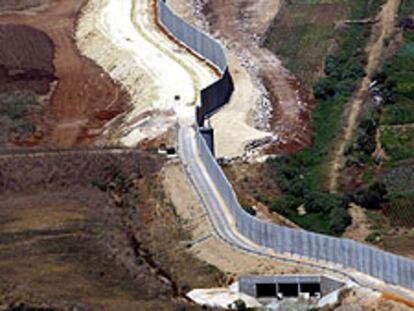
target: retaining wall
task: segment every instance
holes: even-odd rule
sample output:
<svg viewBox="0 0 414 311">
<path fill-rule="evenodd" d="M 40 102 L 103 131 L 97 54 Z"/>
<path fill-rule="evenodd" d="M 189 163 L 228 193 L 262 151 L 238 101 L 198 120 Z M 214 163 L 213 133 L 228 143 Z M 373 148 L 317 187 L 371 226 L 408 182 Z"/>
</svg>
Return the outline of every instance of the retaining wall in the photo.
<svg viewBox="0 0 414 311">
<path fill-rule="evenodd" d="M 414 289 L 414 261 L 347 239 L 341 239 L 296 229 L 292 229 L 261 221 L 245 212 L 241 207 L 231 186 L 198 130 L 196 136 L 198 151 L 205 166 L 209 172 L 226 204 L 231 211 L 240 232 L 254 242 L 274 250 L 278 253 L 284 253 L 337 264 L 354 269 L 390 283 Z M 223 49 L 217 41 L 193 27 L 175 15 L 162 0 L 157 0 L 160 21 L 169 32 L 194 51 L 217 66 L 221 73 L 221 78 L 216 82 L 202 91 L 201 102 L 197 107 L 196 116 L 198 126 L 202 126 L 204 118 L 228 102 L 233 90 L 233 83 L 227 67 L 227 63 Z"/>
</svg>

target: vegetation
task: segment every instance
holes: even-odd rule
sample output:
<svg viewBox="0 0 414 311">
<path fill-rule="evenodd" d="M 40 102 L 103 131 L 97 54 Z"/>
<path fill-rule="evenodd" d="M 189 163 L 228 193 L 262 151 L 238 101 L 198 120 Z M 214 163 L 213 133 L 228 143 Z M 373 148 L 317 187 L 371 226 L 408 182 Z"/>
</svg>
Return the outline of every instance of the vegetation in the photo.
<svg viewBox="0 0 414 311">
<path fill-rule="evenodd" d="M 253 216 L 257 215 L 256 214 L 256 211 L 252 206 L 243 204 L 242 207 L 246 212 Z"/>
<path fill-rule="evenodd" d="M 367 209 L 376 210 L 381 208 L 381 204 L 385 199 L 388 192 L 387 191 L 385 184 L 376 182 L 366 188 L 358 190 L 353 194 L 349 195 L 349 200 Z"/>
<path fill-rule="evenodd" d="M 340 33 L 339 47 L 336 52 L 325 59 L 325 76 L 317 81 L 313 87 L 318 104 L 313 114 L 312 124 L 315 131 L 314 145 L 298 153 L 281 157 L 270 161 L 274 177 L 284 194 L 283 197 L 271 203 L 269 207 L 309 230 L 337 235 L 341 234 L 350 223 L 350 218 L 347 208 L 349 201 L 343 195 L 331 194 L 323 191 L 322 178 L 326 156 L 337 131 L 344 106 L 365 74 L 364 68 L 367 61 L 367 56 L 364 49 L 370 34 L 370 25 L 351 24 Z M 347 2 L 350 6 L 349 19 L 363 19 L 374 15 L 383 1 L 365 2 L 356 0 Z M 361 137 L 360 144 L 372 151 L 372 140 L 366 137 Z M 374 126 L 368 122 L 362 128 L 371 135 Z M 299 216 L 297 209 L 302 204 L 306 213 Z M 367 148 L 365 141 L 371 141 Z"/>
<path fill-rule="evenodd" d="M 12 137 L 19 138 L 32 134 L 36 129 L 35 125 L 28 119 L 35 109 L 37 105 L 35 95 L 30 92 L 19 91 L 11 94 L 0 94 L 0 131 L 7 134 L 1 135 L 3 143 Z"/>
<path fill-rule="evenodd" d="M 403 1 L 399 10 L 399 24 L 403 32 L 403 42 L 395 54 L 386 61 L 382 67 L 373 77 L 377 84 L 375 87 L 377 92 L 384 100 L 382 108 L 380 112 L 381 116 L 379 120 L 381 127 L 381 142 L 384 149 L 393 162 L 407 159 L 414 158 L 414 70 L 414 22 L 409 16 L 410 12 L 414 12 L 414 1 Z"/>
<path fill-rule="evenodd" d="M 414 227 L 414 193 L 404 192 L 406 193 L 393 193 L 389 198 L 389 202 L 387 210 L 386 208 L 386 213 L 390 220 L 390 225 L 401 227 L 401 226 L 410 228 Z"/>
<path fill-rule="evenodd" d="M 280 18 L 276 19 L 270 30 L 265 42 L 266 47 L 282 57 L 286 65 L 307 87 L 311 88 L 321 75 L 323 68 L 323 61 L 332 48 L 336 47 L 336 39 L 341 36 L 342 30 L 336 27 L 338 21 L 346 18 L 353 19 L 360 19 L 372 16 L 376 12 L 378 7 L 385 1 L 381 0 L 365 2 L 356 0 L 338 0 L 332 1 L 310 0 L 291 0 L 287 5 L 287 9 Z M 355 28 L 366 28 L 363 26 L 358 26 Z M 345 28 L 345 33 L 349 30 Z"/>
<path fill-rule="evenodd" d="M 396 128 L 386 127 L 381 130 L 381 140 L 384 148 L 386 152 L 390 157 L 392 161 L 397 161 L 407 159 L 414 158 L 414 127 Z"/>
</svg>

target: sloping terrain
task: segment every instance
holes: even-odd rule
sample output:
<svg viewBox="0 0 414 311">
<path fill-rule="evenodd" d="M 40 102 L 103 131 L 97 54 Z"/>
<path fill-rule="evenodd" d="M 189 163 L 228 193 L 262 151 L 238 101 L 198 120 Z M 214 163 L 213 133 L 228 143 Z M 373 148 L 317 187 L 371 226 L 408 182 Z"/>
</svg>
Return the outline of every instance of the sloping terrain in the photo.
<svg viewBox="0 0 414 311">
<path fill-rule="evenodd" d="M 264 152 L 270 154 L 280 154 L 299 150 L 311 143 L 311 131 L 309 127 L 309 114 L 312 109 L 313 104 L 311 99 L 301 87 L 299 82 L 285 69 L 278 58 L 268 50 L 261 47 L 261 43 L 265 38 L 267 29 L 282 5 L 280 1 L 230 1 L 210 0 L 204 2 L 202 10 L 209 26 L 210 31 L 226 41 L 232 52 L 236 53 L 243 65 L 251 76 L 262 97 L 261 104 L 250 103 L 250 121 L 253 126 L 271 133 L 272 139 L 265 140 L 257 145 L 262 145 L 267 142 Z M 219 123 L 213 118 L 213 125 Z M 217 119 L 224 118 L 218 114 Z M 228 118 L 232 118 L 229 113 Z"/>
<path fill-rule="evenodd" d="M 1 48 L 0 59 L 0 92 L 5 93 L 24 89 L 32 91 L 38 94 L 45 95 L 49 90 L 50 83 L 55 80 L 53 63 L 54 51 L 53 43 L 46 34 L 33 28 L 17 25 L 0 25 L 0 44 Z"/>
<path fill-rule="evenodd" d="M 179 225 L 173 206 L 166 200 L 158 175 L 163 162 L 160 158 L 139 152 L 124 151 L 80 150 L 76 152 L 43 152 L 34 157 L 15 153 L 11 159 L 6 153 L 0 157 L 0 217 L 0 308 L 15 307 L 21 304 L 37 307 L 48 307 L 58 310 L 68 309 L 95 310 L 169 310 L 192 305 L 184 297 L 184 293 L 195 287 L 210 287 L 220 283 L 221 275 L 217 269 L 194 259 L 185 250 L 186 231 Z"/>
<path fill-rule="evenodd" d="M 30 80 L 30 85 L 35 85 L 35 80 L 41 80 L 43 90 L 48 89 L 45 83 L 51 80 L 52 74 L 56 77 L 57 84 L 53 87 L 49 86 L 51 91 L 46 97 L 37 99 L 38 103 L 46 101 L 41 107 L 43 111 L 42 116 L 35 120 L 36 128 L 32 136 L 26 140 L 31 144 L 35 143 L 70 146 L 81 143 L 90 142 L 93 137 L 100 133 L 100 128 L 127 107 L 128 97 L 122 89 L 113 83 L 103 71 L 89 60 L 81 56 L 78 51 L 73 36 L 77 15 L 86 1 L 82 0 L 65 0 L 61 1 L 51 1 L 33 11 L 9 12 L 5 10 L 19 9 L 22 2 L 14 2 L 15 7 L 5 6 L 0 15 L 0 24 L 8 28 L 7 34 L 12 35 L 12 39 L 8 45 L 1 45 L 2 66 L 12 65 L 15 76 L 21 70 L 27 73 L 23 80 Z M 16 80 L 8 86 L 9 90 L 12 84 L 16 84 L 20 91 L 30 88 L 20 80 Z M 40 67 L 47 75 L 38 76 Z M 44 65 L 53 57 L 53 64 Z M 34 35 L 42 31 L 45 35 Z M 28 27 L 22 32 L 23 25 Z M 28 6 L 32 2 L 25 2 Z M 32 48 L 23 48 L 30 45 Z M 22 26 L 11 26 L 18 24 Z M 37 42 L 33 40 L 43 40 Z M 12 34 L 17 31 L 16 35 Z"/>
</svg>

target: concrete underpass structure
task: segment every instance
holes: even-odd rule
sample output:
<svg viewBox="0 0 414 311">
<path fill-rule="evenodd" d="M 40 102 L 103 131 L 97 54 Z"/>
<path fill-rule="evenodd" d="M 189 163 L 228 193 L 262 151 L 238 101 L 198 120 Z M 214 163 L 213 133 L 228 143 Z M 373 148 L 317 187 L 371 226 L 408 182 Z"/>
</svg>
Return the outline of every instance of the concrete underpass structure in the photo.
<svg viewBox="0 0 414 311">
<path fill-rule="evenodd" d="M 311 275 L 287 275 L 265 276 L 246 276 L 248 275 L 239 277 L 239 291 L 250 296 L 258 298 L 276 298 L 280 299 L 287 298 L 298 297 L 302 295 L 306 295 L 311 298 L 319 298 L 341 288 L 344 284 L 344 283 L 325 276 Z"/>
</svg>

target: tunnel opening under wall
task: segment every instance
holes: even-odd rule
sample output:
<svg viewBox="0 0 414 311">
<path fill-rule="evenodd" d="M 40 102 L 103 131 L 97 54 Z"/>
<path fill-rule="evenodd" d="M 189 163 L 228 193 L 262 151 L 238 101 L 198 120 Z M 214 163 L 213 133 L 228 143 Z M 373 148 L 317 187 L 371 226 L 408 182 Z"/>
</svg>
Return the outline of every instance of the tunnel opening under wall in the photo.
<svg viewBox="0 0 414 311">
<path fill-rule="evenodd" d="M 260 283 L 256 284 L 256 297 L 259 298 L 273 298 L 277 297 L 277 288 L 275 283 Z"/>
</svg>

